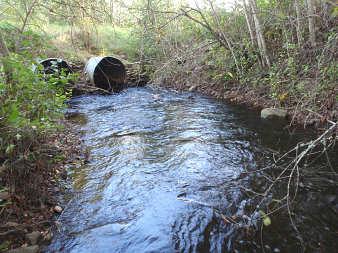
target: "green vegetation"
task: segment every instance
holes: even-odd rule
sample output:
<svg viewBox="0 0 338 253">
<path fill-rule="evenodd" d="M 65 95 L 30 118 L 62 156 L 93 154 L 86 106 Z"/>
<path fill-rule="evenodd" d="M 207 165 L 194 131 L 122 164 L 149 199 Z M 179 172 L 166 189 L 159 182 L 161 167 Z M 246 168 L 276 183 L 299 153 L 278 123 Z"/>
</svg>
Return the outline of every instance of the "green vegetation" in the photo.
<svg viewBox="0 0 338 253">
<path fill-rule="evenodd" d="M 284 107 L 295 113 L 294 121 L 304 122 L 305 117 L 309 122 L 322 121 L 338 117 L 334 112 L 337 105 L 337 42 L 338 38 L 336 16 L 337 6 L 330 1 L 293 1 L 240 1 L 230 10 L 224 9 L 222 5 L 216 5 L 209 1 L 201 1 L 199 7 L 188 7 L 184 4 L 171 9 L 158 5 L 148 7 L 150 13 L 154 16 L 153 20 L 146 20 L 144 25 L 146 45 L 144 51 L 144 58 L 153 81 L 180 89 L 188 89 L 193 85 L 198 86 L 199 90 L 211 94 L 213 90 L 217 90 L 217 96 L 224 97 L 227 91 L 240 90 L 239 94 L 253 92 L 258 99 L 265 96 L 265 103 L 279 107 Z M 309 10 L 309 2 L 313 2 L 313 9 Z M 310 11 L 316 17 L 306 16 Z M 316 27 L 310 30 L 309 25 L 309 23 Z"/>
<path fill-rule="evenodd" d="M 43 52 L 33 52 L 42 55 L 63 57 L 69 61 L 84 62 L 92 55 L 114 55 L 126 61 L 139 63 L 142 71 L 149 75 L 154 83 L 181 89 L 188 89 L 192 86 L 197 86 L 197 90 L 222 97 L 227 97 L 227 92 L 240 90 L 239 94 L 254 93 L 251 104 L 285 107 L 294 113 L 294 120 L 301 122 L 306 118 L 308 123 L 333 119 L 338 116 L 332 113 L 337 103 L 336 87 L 337 77 L 337 6 L 332 1 L 302 0 L 272 1 L 259 0 L 251 1 L 216 1 L 201 0 L 193 4 L 189 1 L 148 1 L 142 0 L 126 1 L 70 1 L 66 3 L 59 1 L 45 1 L 21 0 L 19 5 L 14 5 L 8 0 L 8 13 L 4 12 L 5 21 L 2 26 L 12 26 L 23 35 L 32 36 L 31 31 L 46 39 L 50 43 L 43 42 Z M 20 49 L 12 42 L 7 42 L 10 49 Z M 231 8 L 225 2 L 233 2 Z M 242 100 L 247 100 L 248 96 L 242 96 Z"/>
<path fill-rule="evenodd" d="M 2 50 L 0 84 L 0 164 L 2 179 L 0 183 L 6 185 L 11 193 L 28 195 L 40 192 L 39 185 L 44 178 L 37 178 L 35 174 L 43 158 L 46 154 L 44 148 L 46 142 L 51 134 L 56 132 L 62 126 L 58 123 L 63 117 L 64 101 L 70 97 L 70 92 L 67 87 L 70 81 L 74 81 L 75 76 L 71 75 L 67 76 L 61 73 L 60 75 L 44 75 L 38 60 L 44 57 L 42 52 L 49 50 L 47 41 L 39 34 L 31 30 L 27 30 L 19 34 L 14 27 L 8 24 L 2 24 L 1 28 L 1 46 Z M 25 181 L 33 183 L 22 184 Z M 35 198 L 30 200 L 35 201 Z"/>
</svg>

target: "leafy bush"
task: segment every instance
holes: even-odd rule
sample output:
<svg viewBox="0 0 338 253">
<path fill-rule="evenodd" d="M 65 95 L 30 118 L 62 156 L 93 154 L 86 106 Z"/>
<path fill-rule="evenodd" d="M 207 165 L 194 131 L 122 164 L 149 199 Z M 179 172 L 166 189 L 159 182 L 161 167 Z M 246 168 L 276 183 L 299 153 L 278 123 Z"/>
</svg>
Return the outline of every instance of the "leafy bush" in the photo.
<svg viewBox="0 0 338 253">
<path fill-rule="evenodd" d="M 15 52 L 25 56 L 28 58 L 31 58 L 38 55 L 43 55 L 47 49 L 51 47 L 49 43 L 45 43 L 49 41 L 49 37 L 45 34 L 38 33 L 38 32 L 31 29 L 26 30 L 21 33 L 18 28 L 10 23 L 6 22 L 0 22 L 0 30 L 5 36 L 6 44 L 8 48 L 11 52 Z"/>
<path fill-rule="evenodd" d="M 46 137 L 60 127 L 58 123 L 62 116 L 65 105 L 65 100 L 69 98 L 70 93 L 67 88 L 67 84 L 73 76 L 52 76 L 47 77 L 33 71 L 32 64 L 37 63 L 32 60 L 28 60 L 19 54 L 12 53 L 9 57 L 1 59 L 2 63 L 0 85 L 0 163 L 6 170 L 7 184 L 12 192 L 26 194 L 30 194 L 39 192 L 37 180 L 43 180 L 30 172 L 39 168 L 38 164 L 44 152 L 39 150 L 43 144 Z M 11 70 L 9 78 L 5 78 L 4 67 Z"/>
</svg>

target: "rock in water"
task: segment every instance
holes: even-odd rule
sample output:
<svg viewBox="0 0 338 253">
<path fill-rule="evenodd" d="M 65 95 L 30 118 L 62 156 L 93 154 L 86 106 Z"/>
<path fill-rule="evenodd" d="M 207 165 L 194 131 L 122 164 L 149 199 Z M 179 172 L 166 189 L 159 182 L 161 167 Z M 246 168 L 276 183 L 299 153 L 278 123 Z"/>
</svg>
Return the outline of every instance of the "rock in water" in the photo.
<svg viewBox="0 0 338 253">
<path fill-rule="evenodd" d="M 55 206 L 54 208 L 54 212 L 59 213 L 61 213 L 63 211 L 62 207 L 58 206 Z"/>
<path fill-rule="evenodd" d="M 38 253 L 39 251 L 39 246 L 35 245 L 34 246 L 24 247 L 22 247 L 14 249 L 8 251 L 7 253 Z"/>
<path fill-rule="evenodd" d="M 266 108 L 261 111 L 261 118 L 266 119 L 277 117 L 281 118 L 285 118 L 287 115 L 287 111 L 283 109 L 275 108 Z"/>
</svg>

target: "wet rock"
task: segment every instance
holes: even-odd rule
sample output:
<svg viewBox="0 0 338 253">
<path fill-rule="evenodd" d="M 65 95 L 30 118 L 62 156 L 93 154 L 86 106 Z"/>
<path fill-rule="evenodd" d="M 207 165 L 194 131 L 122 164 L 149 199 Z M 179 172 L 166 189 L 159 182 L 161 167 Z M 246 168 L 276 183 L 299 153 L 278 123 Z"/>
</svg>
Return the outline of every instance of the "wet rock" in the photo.
<svg viewBox="0 0 338 253">
<path fill-rule="evenodd" d="M 181 193 L 177 195 L 177 198 L 180 198 L 188 196 L 187 195 L 185 192 L 183 193 Z"/>
<path fill-rule="evenodd" d="M 193 86 L 191 86 L 188 90 L 191 92 L 196 90 L 197 88 L 197 86 L 195 85 Z"/>
<path fill-rule="evenodd" d="M 44 241 L 47 243 L 50 243 L 51 242 L 53 237 L 53 233 L 52 232 L 48 232 L 44 237 Z"/>
<path fill-rule="evenodd" d="M 53 212 L 60 213 L 63 211 L 62 207 L 58 206 L 55 206 L 53 210 L 55 211 Z"/>
<path fill-rule="evenodd" d="M 26 233 L 26 238 L 29 242 L 31 245 L 35 245 L 38 244 L 42 237 L 41 233 L 38 231 L 34 231 L 34 232 L 27 234 Z"/>
<path fill-rule="evenodd" d="M 71 121 L 75 123 L 77 123 L 81 125 L 86 124 L 87 120 L 86 116 L 84 114 L 77 111 L 69 111 L 64 114 L 66 115 L 64 115 L 66 119 Z"/>
<path fill-rule="evenodd" d="M 277 117 L 278 118 L 285 118 L 287 115 L 287 111 L 283 109 L 275 108 L 266 108 L 261 111 L 261 118 L 266 119 Z"/>
<path fill-rule="evenodd" d="M 64 115 L 65 119 L 69 120 L 77 117 L 81 115 L 81 113 L 77 111 L 67 111 Z"/>
<path fill-rule="evenodd" d="M 14 249 L 8 251 L 7 253 L 38 253 L 39 251 L 39 246 L 35 245 L 34 246 L 22 247 Z"/>
<path fill-rule="evenodd" d="M 2 191 L 4 192 L 0 192 L 0 202 L 3 201 L 9 200 L 10 198 L 10 194 L 6 191 Z"/>
</svg>

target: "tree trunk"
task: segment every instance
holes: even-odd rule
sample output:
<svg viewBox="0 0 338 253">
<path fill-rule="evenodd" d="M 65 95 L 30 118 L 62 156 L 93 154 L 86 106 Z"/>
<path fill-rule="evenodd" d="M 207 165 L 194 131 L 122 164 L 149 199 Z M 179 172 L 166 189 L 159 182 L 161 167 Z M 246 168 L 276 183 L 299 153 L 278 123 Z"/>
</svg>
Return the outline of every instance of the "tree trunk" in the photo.
<svg viewBox="0 0 338 253">
<path fill-rule="evenodd" d="M 308 19 L 309 33 L 309 37 L 312 48 L 316 46 L 316 42 L 315 25 L 314 15 L 315 13 L 314 4 L 313 0 L 307 0 L 307 7 Z"/>
<path fill-rule="evenodd" d="M 11 76 L 11 71 L 10 67 L 6 61 L 6 59 L 9 55 L 9 51 L 6 44 L 5 40 L 4 40 L 2 32 L 0 30 L 0 62 L 2 63 L 4 72 L 5 79 L 6 83 L 10 83 L 12 79 Z"/>
<path fill-rule="evenodd" d="M 213 13 L 213 15 L 218 26 L 218 34 L 220 34 L 220 37 L 225 41 L 230 52 L 233 58 L 235 64 L 236 66 L 237 72 L 240 76 L 242 73 L 242 72 L 237 60 L 234 48 L 233 49 L 233 44 L 228 37 L 226 33 L 222 31 L 221 23 L 218 15 L 214 8 L 213 4 L 211 0 L 208 0 L 208 1 Z"/>
<path fill-rule="evenodd" d="M 260 22 L 257 15 L 258 12 L 256 2 L 255 0 L 249 0 L 250 6 L 251 6 L 252 14 L 254 20 L 256 32 L 257 41 L 262 55 L 262 57 L 265 61 L 268 67 L 269 66 L 270 68 L 271 65 L 267 50 L 265 41 L 262 30 Z"/>
<path fill-rule="evenodd" d="M 254 33 L 252 27 L 252 15 L 251 17 L 249 10 L 248 12 L 248 8 L 246 4 L 246 0 L 243 0 L 244 12 L 248 28 L 250 35 L 252 46 L 256 45 L 255 44 L 255 38 Z"/>
<path fill-rule="evenodd" d="M 2 57 L 7 57 L 9 55 L 9 51 L 6 44 L 5 40 L 4 40 L 2 32 L 0 30 L 0 53 Z"/>
<path fill-rule="evenodd" d="M 299 48 L 301 48 L 303 41 L 303 39 L 301 29 L 301 13 L 299 4 L 299 0 L 294 0 L 294 3 L 296 12 L 297 26 L 296 25 L 297 39 Z"/>
</svg>

